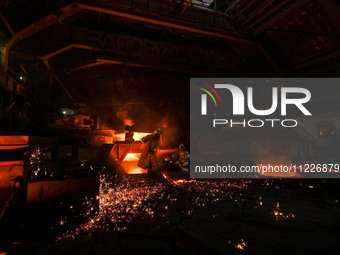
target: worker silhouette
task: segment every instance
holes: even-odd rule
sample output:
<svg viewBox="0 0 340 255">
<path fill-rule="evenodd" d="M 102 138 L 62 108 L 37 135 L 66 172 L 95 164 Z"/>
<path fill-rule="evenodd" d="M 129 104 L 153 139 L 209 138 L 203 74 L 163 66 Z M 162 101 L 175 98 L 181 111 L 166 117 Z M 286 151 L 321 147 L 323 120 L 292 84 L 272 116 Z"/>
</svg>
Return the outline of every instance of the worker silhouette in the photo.
<svg viewBox="0 0 340 255">
<path fill-rule="evenodd" d="M 144 144 L 145 142 L 145 146 L 142 152 L 139 160 L 137 166 L 142 168 L 144 169 L 148 169 L 148 173 L 156 172 L 159 168 L 159 164 L 157 160 L 157 151 L 159 147 L 161 140 L 161 133 L 162 133 L 161 129 L 157 129 L 151 134 L 146 136 L 141 139 Z"/>
</svg>

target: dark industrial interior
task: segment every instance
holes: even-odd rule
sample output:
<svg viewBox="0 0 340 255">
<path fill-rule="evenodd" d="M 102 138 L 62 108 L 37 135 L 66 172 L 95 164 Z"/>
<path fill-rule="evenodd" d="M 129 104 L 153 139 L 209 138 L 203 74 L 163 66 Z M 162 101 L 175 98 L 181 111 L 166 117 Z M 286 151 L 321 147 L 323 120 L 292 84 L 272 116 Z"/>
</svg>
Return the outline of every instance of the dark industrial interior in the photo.
<svg viewBox="0 0 340 255">
<path fill-rule="evenodd" d="M 340 77 L 340 0 L 334 0 L 116 0 L 43 1 L 39 0 L 0 0 L 0 254 L 268 254 L 339 254 L 340 220 L 340 182 L 336 179 L 190 179 L 190 173 L 174 167 L 171 160 L 180 143 L 190 152 L 190 77 L 309 77 Z M 269 130 L 264 137 L 255 137 L 250 131 L 243 141 L 236 140 L 232 132 L 225 144 L 226 152 L 231 158 L 248 160 L 263 157 L 265 147 L 279 154 L 280 148 L 273 147 L 269 140 L 282 139 L 290 146 L 289 157 L 306 162 L 317 162 L 322 156 L 339 165 L 340 149 L 340 104 L 325 100 L 322 108 L 314 107 L 312 121 L 305 121 L 293 135 Z M 142 138 L 158 129 L 162 130 L 157 159 L 161 163 L 157 173 L 151 175 L 137 164 L 144 147 Z M 338 88 L 319 87 L 316 92 L 326 98 L 340 98 L 340 83 Z M 206 137 L 201 141 L 212 153 L 217 145 Z M 250 148 L 244 140 L 254 144 Z"/>
</svg>

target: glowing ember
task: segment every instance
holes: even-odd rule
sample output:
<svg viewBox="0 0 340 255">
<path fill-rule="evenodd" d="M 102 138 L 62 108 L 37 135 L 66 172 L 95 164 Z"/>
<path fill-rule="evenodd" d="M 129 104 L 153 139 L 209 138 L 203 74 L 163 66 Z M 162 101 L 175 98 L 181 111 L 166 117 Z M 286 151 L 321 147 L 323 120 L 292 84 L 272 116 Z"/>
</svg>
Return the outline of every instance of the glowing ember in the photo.
<svg viewBox="0 0 340 255">
<path fill-rule="evenodd" d="M 240 243 L 239 243 L 235 246 L 236 248 L 241 250 L 245 250 L 246 244 L 242 238 Z"/>
<path fill-rule="evenodd" d="M 78 216 L 87 220 L 73 231 L 68 231 L 56 240 L 64 238 L 74 238 L 81 233 L 99 229 L 103 229 L 113 231 L 123 231 L 129 228 L 129 224 L 131 224 L 138 219 L 138 221 L 149 221 L 157 217 L 157 222 L 163 222 L 163 224 L 169 224 L 167 220 L 160 221 L 160 218 L 166 219 L 169 215 L 169 208 L 176 208 L 177 204 L 177 198 L 179 193 L 188 192 L 193 195 L 192 199 L 186 203 L 186 208 L 185 215 L 190 216 L 195 213 L 195 208 L 205 206 L 217 202 L 225 200 L 230 200 L 236 203 L 243 201 L 243 191 L 248 189 L 252 180 L 229 180 L 217 181 L 177 180 L 169 182 L 164 180 L 146 178 L 138 179 L 126 176 L 121 179 L 117 179 L 104 175 L 100 175 L 100 188 L 99 197 L 91 199 L 87 198 L 84 204 L 88 209 L 85 214 Z M 99 200 L 99 211 L 96 213 L 95 206 L 96 199 Z M 67 224 L 64 219 L 58 226 Z"/>
<path fill-rule="evenodd" d="M 282 212 L 281 212 L 280 208 L 280 204 L 278 203 L 277 202 L 273 211 L 274 215 L 276 219 L 276 220 L 283 219 L 295 218 L 295 215 L 293 213 L 285 214 Z"/>
<path fill-rule="evenodd" d="M 31 152 L 29 160 L 29 164 L 30 170 L 35 177 L 40 177 L 45 176 L 43 177 L 49 176 L 53 176 L 53 173 L 50 172 L 52 171 L 48 171 L 48 167 L 46 167 L 46 163 L 45 162 L 46 158 L 48 158 L 47 153 L 47 148 L 41 147 L 32 147 L 31 150 Z"/>
<path fill-rule="evenodd" d="M 259 199 L 259 203 L 258 201 L 257 205 L 254 206 L 254 208 L 258 208 L 258 207 L 263 205 L 263 200 L 262 202 L 263 199 L 260 195 Z"/>
<path fill-rule="evenodd" d="M 129 181 L 129 179 L 120 180 L 119 183 L 112 180 L 106 176 L 100 176 L 99 212 L 95 212 L 95 216 L 90 216 L 94 212 L 93 201 L 86 199 L 85 204 L 90 209 L 82 217 L 89 217 L 86 223 L 82 224 L 73 231 L 66 232 L 59 240 L 66 237 L 70 237 L 74 238 L 80 233 L 100 228 L 103 229 L 109 229 L 115 231 L 121 231 L 126 230 L 125 224 L 129 223 L 136 217 L 153 217 L 154 213 L 153 208 L 153 204 L 150 199 L 154 197 L 161 197 L 167 200 L 169 199 L 164 193 L 164 186 L 159 183 L 155 183 L 149 187 L 150 183 L 143 182 L 138 185 Z"/>
</svg>

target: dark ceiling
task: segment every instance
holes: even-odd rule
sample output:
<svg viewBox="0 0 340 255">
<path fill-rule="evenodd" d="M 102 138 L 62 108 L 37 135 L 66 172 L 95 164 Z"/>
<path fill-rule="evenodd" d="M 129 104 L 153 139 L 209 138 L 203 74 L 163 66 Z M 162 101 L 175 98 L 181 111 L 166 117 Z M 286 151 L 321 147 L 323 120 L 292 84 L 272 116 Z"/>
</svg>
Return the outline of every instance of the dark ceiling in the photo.
<svg viewBox="0 0 340 255">
<path fill-rule="evenodd" d="M 188 95 L 188 88 L 182 89 L 188 82 L 189 77 L 206 76 L 253 77 L 340 76 L 340 16 L 339 1 L 331 0 L 218 0 L 210 2 L 194 1 L 138 0 L 122 1 L 104 0 L 98 1 L 90 0 L 76 1 L 0 0 L 1 20 L 0 30 L 2 50 L 1 61 L 3 68 L 17 77 L 24 76 L 34 98 L 42 97 L 45 103 L 55 102 L 60 103 L 71 101 L 91 103 L 98 106 L 115 105 L 117 100 L 124 103 L 131 101 L 148 100 L 177 100 L 179 90 L 183 95 Z"/>
</svg>

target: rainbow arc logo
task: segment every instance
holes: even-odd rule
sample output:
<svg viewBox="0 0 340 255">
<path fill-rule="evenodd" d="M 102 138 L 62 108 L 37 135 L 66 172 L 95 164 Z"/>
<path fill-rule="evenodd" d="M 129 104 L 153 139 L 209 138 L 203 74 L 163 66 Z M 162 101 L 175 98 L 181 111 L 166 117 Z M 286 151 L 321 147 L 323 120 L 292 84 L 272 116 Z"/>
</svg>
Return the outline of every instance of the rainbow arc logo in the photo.
<svg viewBox="0 0 340 255">
<path fill-rule="evenodd" d="M 220 97 L 216 90 L 214 88 L 207 84 L 202 84 L 205 86 L 209 89 L 215 94 L 219 101 L 222 107 L 222 102 Z M 205 92 L 211 97 L 214 102 L 214 103 L 217 108 L 217 103 L 214 97 L 211 92 L 204 88 L 198 88 L 201 90 Z"/>
<path fill-rule="evenodd" d="M 222 107 L 222 102 L 220 97 L 216 90 L 214 88 L 207 84 L 202 84 L 207 88 L 204 88 L 200 87 L 199 89 L 206 93 L 206 94 L 202 94 L 201 97 L 202 102 L 201 109 L 201 113 L 202 115 L 206 115 L 207 114 L 207 93 L 211 98 L 217 108 L 217 102 L 214 96 L 215 95 L 219 101 L 219 102 Z"/>
</svg>

